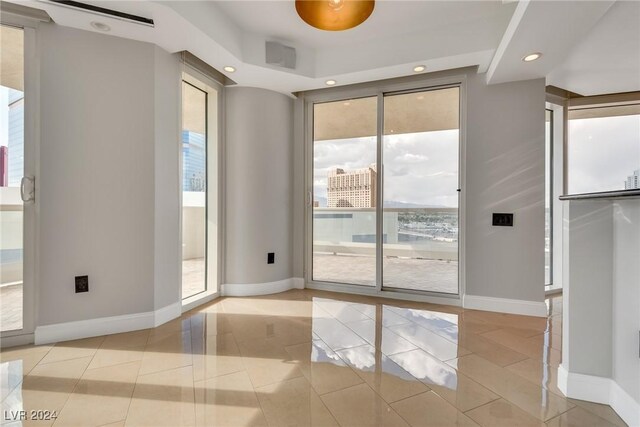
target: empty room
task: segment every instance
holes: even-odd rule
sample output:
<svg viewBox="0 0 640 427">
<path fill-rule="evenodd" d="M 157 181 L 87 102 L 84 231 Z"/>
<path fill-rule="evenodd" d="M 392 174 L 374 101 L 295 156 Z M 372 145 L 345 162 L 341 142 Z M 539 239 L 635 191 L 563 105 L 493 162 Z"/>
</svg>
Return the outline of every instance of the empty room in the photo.
<svg viewBox="0 0 640 427">
<path fill-rule="evenodd" d="M 640 0 L 101 0 L 1 0 L 0 5 L 0 425 L 5 426 L 149 427 L 211 426 L 640 427 Z"/>
</svg>

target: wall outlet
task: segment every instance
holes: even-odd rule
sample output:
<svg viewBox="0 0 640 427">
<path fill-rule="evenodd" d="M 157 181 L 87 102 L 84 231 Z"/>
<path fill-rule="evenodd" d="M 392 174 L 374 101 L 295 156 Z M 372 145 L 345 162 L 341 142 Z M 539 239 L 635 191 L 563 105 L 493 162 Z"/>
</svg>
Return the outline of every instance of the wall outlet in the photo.
<svg viewBox="0 0 640 427">
<path fill-rule="evenodd" d="M 267 264 L 274 264 L 275 262 L 275 253 L 271 252 L 267 254 Z"/>
<path fill-rule="evenodd" d="M 84 275 L 86 276 L 76 276 L 75 279 L 75 292 L 78 293 L 87 292 L 89 291 L 88 276 Z"/>
<path fill-rule="evenodd" d="M 493 213 L 492 224 L 494 226 L 504 226 L 513 227 L 513 218 L 514 214 L 512 213 Z"/>
</svg>

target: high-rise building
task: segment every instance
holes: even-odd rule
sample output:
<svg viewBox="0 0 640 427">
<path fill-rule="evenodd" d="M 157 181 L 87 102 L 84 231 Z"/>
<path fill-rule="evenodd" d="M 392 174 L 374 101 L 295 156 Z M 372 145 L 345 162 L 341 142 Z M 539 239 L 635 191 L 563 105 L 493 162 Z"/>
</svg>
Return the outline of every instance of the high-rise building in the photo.
<svg viewBox="0 0 640 427">
<path fill-rule="evenodd" d="M 629 190 L 630 189 L 640 189 L 640 169 L 638 169 L 634 171 L 632 175 L 628 176 L 626 181 L 625 182 L 625 189 Z"/>
<path fill-rule="evenodd" d="M 376 165 L 373 164 L 368 167 L 347 172 L 343 169 L 337 168 L 330 171 L 327 178 L 327 207 L 350 207 L 367 208 L 376 206 Z"/>
<path fill-rule="evenodd" d="M 190 131 L 185 130 L 182 132 L 183 152 L 183 191 L 198 192 L 203 192 L 206 188 L 206 151 L 205 147 L 206 141 L 205 135 Z"/>
<path fill-rule="evenodd" d="M 19 186 L 24 173 L 24 93 L 18 90 L 10 89 L 8 92 L 8 106 L 9 110 L 8 115 L 8 186 L 14 187 Z"/>
<path fill-rule="evenodd" d="M 8 146 L 0 146 L 0 187 L 4 187 L 8 186 Z"/>
</svg>

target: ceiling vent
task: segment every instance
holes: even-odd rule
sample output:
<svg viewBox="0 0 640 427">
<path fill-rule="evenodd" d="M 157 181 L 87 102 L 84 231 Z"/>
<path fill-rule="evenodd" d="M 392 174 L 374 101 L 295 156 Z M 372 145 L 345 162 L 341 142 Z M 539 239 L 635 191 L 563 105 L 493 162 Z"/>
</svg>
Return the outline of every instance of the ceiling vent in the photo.
<svg viewBox="0 0 640 427">
<path fill-rule="evenodd" d="M 153 19 L 148 18 L 122 12 L 76 1 L 62 0 L 48 0 L 47 3 L 52 3 L 57 5 L 82 11 L 98 15 L 104 16 L 142 25 L 154 27 L 154 23 Z"/>
<path fill-rule="evenodd" d="M 266 41 L 266 63 L 269 64 L 291 69 L 296 69 L 296 50 L 292 47 L 286 46 L 276 42 Z"/>
</svg>

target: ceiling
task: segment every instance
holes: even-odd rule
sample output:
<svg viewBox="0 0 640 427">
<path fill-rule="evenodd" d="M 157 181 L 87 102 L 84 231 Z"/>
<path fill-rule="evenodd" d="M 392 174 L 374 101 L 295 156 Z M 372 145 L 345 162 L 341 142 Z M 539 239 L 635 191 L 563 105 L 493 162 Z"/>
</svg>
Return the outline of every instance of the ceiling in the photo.
<svg viewBox="0 0 640 427">
<path fill-rule="evenodd" d="M 333 79 L 342 85 L 410 75 L 415 64 L 427 65 L 427 72 L 472 66 L 485 73 L 488 84 L 547 77 L 547 83 L 581 94 L 590 94 L 640 90 L 640 22 L 639 3 L 608 0 L 584 1 L 503 1 L 426 1 L 378 0 L 372 16 L 363 24 L 353 29 L 340 32 L 321 31 L 308 26 L 296 14 L 293 0 L 267 1 L 84 1 L 91 4 L 154 19 L 154 28 L 93 14 L 41 0 L 15 0 L 20 3 L 46 11 L 57 24 L 93 31 L 90 22 L 99 21 L 110 25 L 111 31 L 107 34 L 153 43 L 170 52 L 188 50 L 218 70 L 229 64 L 238 70 L 230 77 L 240 85 L 262 87 L 288 94 L 324 87 L 326 79 Z M 265 41 L 277 41 L 296 49 L 297 65 L 294 71 L 265 63 Z M 521 57 L 535 51 L 543 52 L 542 58 L 532 63 L 523 63 Z"/>
</svg>

